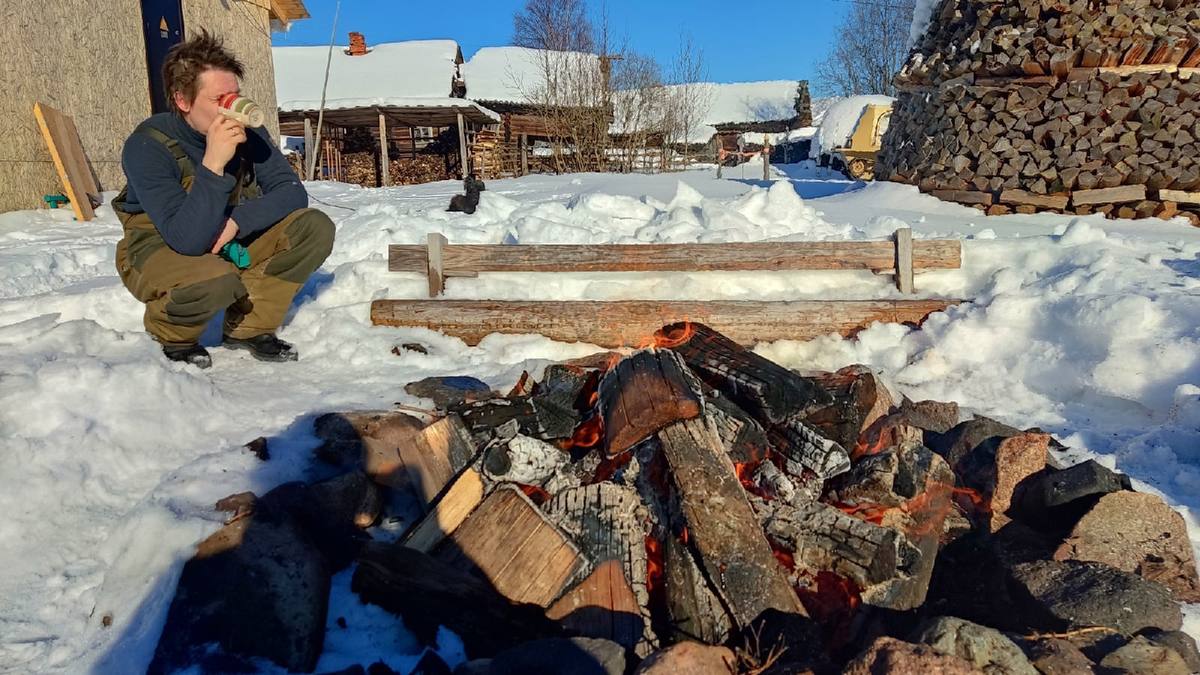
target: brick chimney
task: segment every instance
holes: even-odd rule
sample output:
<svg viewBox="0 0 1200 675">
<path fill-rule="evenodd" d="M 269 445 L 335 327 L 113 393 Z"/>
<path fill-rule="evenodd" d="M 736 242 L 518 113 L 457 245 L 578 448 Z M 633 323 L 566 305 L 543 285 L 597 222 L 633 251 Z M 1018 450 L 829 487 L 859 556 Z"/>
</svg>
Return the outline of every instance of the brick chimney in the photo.
<svg viewBox="0 0 1200 675">
<path fill-rule="evenodd" d="M 367 54 L 367 49 L 364 36 L 358 32 L 349 32 L 350 43 L 349 54 L 352 56 L 359 56 Z"/>
</svg>

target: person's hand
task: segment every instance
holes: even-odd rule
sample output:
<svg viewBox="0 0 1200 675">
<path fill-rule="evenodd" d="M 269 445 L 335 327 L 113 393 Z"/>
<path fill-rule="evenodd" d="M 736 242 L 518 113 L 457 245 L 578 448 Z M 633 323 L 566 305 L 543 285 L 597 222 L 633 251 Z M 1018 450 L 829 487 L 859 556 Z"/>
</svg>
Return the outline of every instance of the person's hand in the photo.
<svg viewBox="0 0 1200 675">
<path fill-rule="evenodd" d="M 209 252 L 213 254 L 218 254 L 224 246 L 236 236 L 238 232 L 238 227 L 232 218 L 227 218 L 225 221 L 224 229 Z"/>
<path fill-rule="evenodd" d="M 202 164 L 217 175 L 223 175 L 225 167 L 233 157 L 239 144 L 247 140 L 245 128 L 242 124 L 219 113 L 206 132 L 206 150 Z"/>
</svg>

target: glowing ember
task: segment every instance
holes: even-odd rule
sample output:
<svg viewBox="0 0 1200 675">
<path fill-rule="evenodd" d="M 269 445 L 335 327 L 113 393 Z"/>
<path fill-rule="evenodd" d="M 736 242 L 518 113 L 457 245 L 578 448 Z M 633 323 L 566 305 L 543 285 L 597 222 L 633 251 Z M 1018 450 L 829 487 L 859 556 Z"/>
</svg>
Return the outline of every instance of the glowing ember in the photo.
<svg viewBox="0 0 1200 675">
<path fill-rule="evenodd" d="M 893 507 L 867 502 L 850 505 L 846 504 L 832 504 L 846 513 L 859 519 L 879 525 L 895 526 L 886 522 L 890 520 L 889 516 L 904 516 L 905 526 L 900 529 L 909 535 L 922 536 L 929 533 L 935 525 L 940 525 L 951 505 L 950 501 L 947 497 L 950 490 L 970 492 L 937 483 L 925 491 L 899 506 Z"/>
<path fill-rule="evenodd" d="M 646 536 L 645 543 L 647 555 L 647 582 L 648 592 L 663 587 L 664 571 L 664 553 L 661 544 L 654 537 Z"/>
<path fill-rule="evenodd" d="M 521 491 L 533 501 L 535 505 L 542 506 L 553 497 L 548 492 L 540 487 L 531 485 L 517 484 Z"/>
<path fill-rule="evenodd" d="M 829 647 L 836 648 L 845 644 L 850 637 L 852 624 L 861 604 L 861 587 L 851 581 L 830 572 L 822 572 L 817 574 L 811 585 L 796 589 L 801 601 L 811 617 L 821 624 Z"/>
<path fill-rule="evenodd" d="M 762 462 L 756 461 L 747 463 L 734 463 L 735 472 L 742 486 L 749 491 L 756 493 L 762 492 L 753 480 L 753 475 Z"/>
<path fill-rule="evenodd" d="M 872 431 L 868 428 L 860 437 L 856 446 L 851 454 L 852 461 L 856 461 L 863 457 L 880 453 L 891 444 L 886 441 L 890 440 L 890 434 L 886 433 L 882 430 L 877 431 L 874 435 L 875 437 L 873 441 L 868 439 L 868 434 Z"/>
<path fill-rule="evenodd" d="M 562 449 L 569 450 L 578 448 L 583 449 L 595 447 L 598 442 L 603 438 L 604 428 L 602 418 L 598 415 L 587 420 L 578 426 L 572 436 L 562 444 Z"/>
<path fill-rule="evenodd" d="M 690 321 L 685 321 L 664 327 L 655 332 L 652 342 L 647 346 L 652 346 L 656 348 L 671 348 L 679 346 L 686 343 L 691 339 L 695 332 L 695 327 Z"/>
</svg>

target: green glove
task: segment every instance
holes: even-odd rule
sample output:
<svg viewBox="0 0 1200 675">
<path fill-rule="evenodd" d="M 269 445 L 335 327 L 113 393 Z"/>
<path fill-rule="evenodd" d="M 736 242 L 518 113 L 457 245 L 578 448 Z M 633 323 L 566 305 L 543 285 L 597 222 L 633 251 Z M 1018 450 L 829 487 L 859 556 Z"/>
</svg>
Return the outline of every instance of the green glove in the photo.
<svg viewBox="0 0 1200 675">
<path fill-rule="evenodd" d="M 222 247 L 219 253 L 220 257 L 234 264 L 240 269 L 245 269 L 250 266 L 251 262 L 250 256 L 246 248 L 235 241 L 230 241 Z"/>
</svg>

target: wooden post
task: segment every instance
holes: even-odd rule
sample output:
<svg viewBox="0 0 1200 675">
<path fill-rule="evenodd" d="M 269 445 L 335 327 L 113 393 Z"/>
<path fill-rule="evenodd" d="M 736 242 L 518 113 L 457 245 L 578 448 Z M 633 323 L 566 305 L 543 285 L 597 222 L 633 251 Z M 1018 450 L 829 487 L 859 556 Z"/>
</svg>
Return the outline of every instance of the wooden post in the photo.
<svg viewBox="0 0 1200 675">
<path fill-rule="evenodd" d="M 436 297 L 444 292 L 444 285 L 445 281 L 443 265 L 443 247 L 447 245 L 448 241 L 443 235 L 436 233 L 430 233 L 427 238 L 428 274 L 430 297 Z"/>
<path fill-rule="evenodd" d="M 387 136 L 387 128 L 384 114 L 379 112 L 380 155 L 381 179 L 382 186 L 390 186 L 390 173 Z"/>
<path fill-rule="evenodd" d="M 304 158 L 304 174 L 301 179 L 308 180 L 312 180 L 312 170 L 308 167 L 312 167 L 312 159 L 317 150 L 313 133 L 313 126 L 311 118 L 305 117 L 304 122 L 305 147 Z"/>
<path fill-rule="evenodd" d="M 769 138 L 765 133 L 762 153 L 763 155 L 763 180 L 766 181 L 770 180 L 769 170 L 770 168 L 770 151 Z"/>
<path fill-rule="evenodd" d="M 911 228 L 900 228 L 895 232 L 896 258 L 896 283 L 900 293 L 911 294 L 915 293 L 913 277 L 913 246 Z"/>
<path fill-rule="evenodd" d="M 722 144 L 718 151 L 717 176 L 718 179 L 722 179 L 723 175 L 723 164 L 725 160 L 725 150 Z"/>
<path fill-rule="evenodd" d="M 520 134 L 520 150 L 521 172 L 521 176 L 528 175 L 529 171 L 528 162 L 528 138 L 526 134 Z"/>
<path fill-rule="evenodd" d="M 463 114 L 460 111 L 457 115 L 458 130 L 460 149 L 460 155 L 462 170 L 462 178 L 469 176 L 468 167 L 468 158 Z"/>
</svg>

